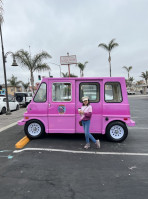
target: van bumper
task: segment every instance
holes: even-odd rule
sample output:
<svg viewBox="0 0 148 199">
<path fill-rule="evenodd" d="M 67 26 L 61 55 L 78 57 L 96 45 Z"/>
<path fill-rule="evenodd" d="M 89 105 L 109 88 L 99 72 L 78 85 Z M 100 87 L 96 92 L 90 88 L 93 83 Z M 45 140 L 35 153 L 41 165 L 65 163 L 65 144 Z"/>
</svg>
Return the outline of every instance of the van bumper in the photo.
<svg viewBox="0 0 148 199">
<path fill-rule="evenodd" d="M 135 121 L 134 121 L 130 119 L 128 122 L 126 122 L 127 125 L 133 127 L 131 126 L 135 126 Z"/>
<path fill-rule="evenodd" d="M 21 121 L 20 119 L 17 123 L 18 125 L 23 126 L 26 122 L 26 120 L 25 122 L 23 118 Z"/>
</svg>

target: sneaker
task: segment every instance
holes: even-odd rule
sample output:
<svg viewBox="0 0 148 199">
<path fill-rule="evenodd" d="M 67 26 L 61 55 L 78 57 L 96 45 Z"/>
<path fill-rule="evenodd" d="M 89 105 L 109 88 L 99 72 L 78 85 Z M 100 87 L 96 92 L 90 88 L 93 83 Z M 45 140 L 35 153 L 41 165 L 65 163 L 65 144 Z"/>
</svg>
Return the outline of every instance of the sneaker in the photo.
<svg viewBox="0 0 148 199">
<path fill-rule="evenodd" d="M 100 148 L 100 141 L 98 140 L 96 140 L 96 144 L 95 142 L 96 146 L 96 148 Z"/>
<path fill-rule="evenodd" d="M 84 149 L 86 149 L 90 148 L 90 143 L 87 143 L 84 147 Z"/>
</svg>

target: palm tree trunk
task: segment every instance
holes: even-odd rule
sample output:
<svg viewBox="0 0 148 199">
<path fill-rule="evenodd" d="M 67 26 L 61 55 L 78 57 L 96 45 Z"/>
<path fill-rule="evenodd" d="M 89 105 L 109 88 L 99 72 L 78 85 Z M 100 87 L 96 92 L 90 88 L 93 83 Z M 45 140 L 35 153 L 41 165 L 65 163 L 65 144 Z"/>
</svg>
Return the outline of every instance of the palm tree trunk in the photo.
<svg viewBox="0 0 148 199">
<path fill-rule="evenodd" d="M 111 76 L 111 60 L 110 51 L 109 53 L 109 59 L 108 57 L 110 71 L 110 78 Z"/>
<path fill-rule="evenodd" d="M 33 94 L 34 92 L 34 81 L 33 72 L 31 70 L 31 83 Z"/>
<path fill-rule="evenodd" d="M 84 77 L 84 74 L 82 69 L 82 77 Z"/>
<path fill-rule="evenodd" d="M 14 96 L 15 90 L 15 86 L 14 88 L 13 86 L 14 90 L 13 96 Z"/>
<path fill-rule="evenodd" d="M 128 81 L 129 79 L 129 71 L 128 73 Z"/>
</svg>

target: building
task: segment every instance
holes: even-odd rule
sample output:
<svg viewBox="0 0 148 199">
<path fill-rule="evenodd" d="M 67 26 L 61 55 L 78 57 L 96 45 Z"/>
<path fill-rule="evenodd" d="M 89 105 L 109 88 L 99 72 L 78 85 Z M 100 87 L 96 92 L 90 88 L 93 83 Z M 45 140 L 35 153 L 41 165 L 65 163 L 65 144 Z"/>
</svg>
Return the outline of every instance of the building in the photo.
<svg viewBox="0 0 148 199">
<path fill-rule="evenodd" d="M 17 92 L 22 92 L 22 87 L 20 86 L 15 87 L 9 84 L 7 84 L 8 95 L 10 95 L 14 96 L 14 93 Z M 2 87 L 2 91 L 0 91 L 1 96 L 2 95 L 5 95 L 5 84 L 3 84 Z"/>
</svg>

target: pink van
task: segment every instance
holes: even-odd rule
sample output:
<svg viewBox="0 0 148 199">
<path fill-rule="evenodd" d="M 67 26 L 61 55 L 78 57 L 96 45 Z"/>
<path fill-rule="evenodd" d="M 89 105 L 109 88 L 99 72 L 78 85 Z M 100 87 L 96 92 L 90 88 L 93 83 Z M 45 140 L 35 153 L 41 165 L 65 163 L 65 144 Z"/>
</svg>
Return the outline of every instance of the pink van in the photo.
<svg viewBox="0 0 148 199">
<path fill-rule="evenodd" d="M 127 126 L 135 126 L 135 122 L 130 119 L 130 107 L 128 101 L 126 86 L 125 82 L 125 78 L 121 77 L 110 77 L 112 78 L 104 77 L 100 78 L 95 77 L 93 78 L 44 78 L 41 83 L 39 87 L 30 104 L 29 104 L 22 120 L 18 121 L 18 125 L 24 125 L 24 130 L 26 135 L 31 139 L 38 138 L 44 134 L 44 132 L 49 133 L 84 133 L 83 127 L 79 125 L 80 116 L 79 115 L 78 110 L 82 105 L 81 97 L 88 96 L 93 109 L 93 114 L 91 119 L 90 132 L 96 134 L 106 134 L 107 138 L 112 141 L 119 142 L 125 140 L 128 134 Z"/>
</svg>

